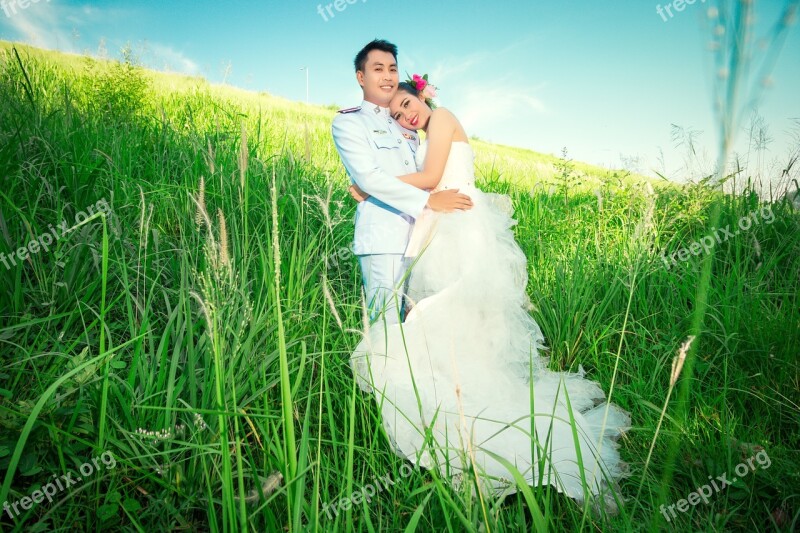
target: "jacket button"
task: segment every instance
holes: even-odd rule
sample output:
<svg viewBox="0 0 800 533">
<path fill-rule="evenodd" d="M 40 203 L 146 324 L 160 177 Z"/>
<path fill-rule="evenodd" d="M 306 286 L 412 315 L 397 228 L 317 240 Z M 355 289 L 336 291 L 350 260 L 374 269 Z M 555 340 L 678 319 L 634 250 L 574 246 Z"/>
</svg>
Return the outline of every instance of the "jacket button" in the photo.
<svg viewBox="0 0 800 533">
<path fill-rule="evenodd" d="M 400 139 L 398 139 L 398 144 L 401 144 L 402 142 L 402 140 Z"/>
</svg>

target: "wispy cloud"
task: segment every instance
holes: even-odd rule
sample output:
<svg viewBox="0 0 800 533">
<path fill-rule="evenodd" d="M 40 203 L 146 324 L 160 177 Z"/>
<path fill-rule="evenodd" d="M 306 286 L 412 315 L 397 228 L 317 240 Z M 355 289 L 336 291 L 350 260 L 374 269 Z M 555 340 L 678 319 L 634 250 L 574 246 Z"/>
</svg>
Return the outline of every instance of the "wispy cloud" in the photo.
<svg viewBox="0 0 800 533">
<path fill-rule="evenodd" d="M 24 9 L 16 3 L 8 2 L 5 8 L 8 12 L 4 13 L 3 23 L 11 30 L 3 30 L 4 38 L 21 41 L 43 48 L 55 49 L 72 52 L 72 30 L 64 30 L 64 20 L 71 20 L 74 27 L 78 22 L 70 11 L 75 11 L 74 8 L 48 2 L 41 2 L 29 5 Z"/>
<path fill-rule="evenodd" d="M 465 128 L 469 131 L 479 131 L 500 124 L 509 124 L 515 121 L 523 121 L 530 120 L 534 115 L 548 112 L 544 102 L 534 95 L 542 86 L 533 87 L 516 84 L 508 79 L 495 80 L 485 86 L 472 84 L 453 88 L 452 107 L 459 109 L 459 117 Z"/>
<path fill-rule="evenodd" d="M 0 20 L 0 27 L 7 26 L 3 30 L 3 38 L 22 42 L 43 48 L 76 53 L 91 53 L 99 44 L 105 28 L 118 22 L 128 20 L 135 12 L 127 9 L 111 8 L 99 8 L 87 5 L 83 6 L 68 5 L 61 2 L 41 1 L 29 4 L 24 10 L 15 2 L 15 11 Z"/>
<path fill-rule="evenodd" d="M 536 95 L 547 84 L 543 82 L 533 85 L 520 81 L 519 77 L 512 75 L 490 78 L 476 78 L 476 72 L 492 71 L 492 65 L 500 59 L 513 64 L 521 64 L 520 54 L 531 60 L 524 48 L 536 37 L 528 36 L 498 49 L 482 50 L 467 55 L 447 57 L 439 61 L 429 70 L 430 80 L 440 88 L 440 104 L 458 111 L 460 120 L 469 133 L 496 130 L 499 126 L 532 119 L 537 114 L 548 113 L 547 105 Z M 411 57 L 407 57 L 411 66 L 421 62 Z"/>
<path fill-rule="evenodd" d="M 181 52 L 175 49 L 170 46 L 158 43 L 145 43 L 141 60 L 146 64 L 153 68 L 185 74 L 196 75 L 200 73 L 200 68 L 198 64 Z"/>
<path fill-rule="evenodd" d="M 491 53 L 483 52 L 479 52 L 460 58 L 453 57 L 439 63 L 431 70 L 431 80 L 435 79 L 441 84 L 445 84 L 450 80 L 454 78 L 459 78 L 470 73 L 474 74 L 474 69 L 476 66 L 489 61 Z"/>
<path fill-rule="evenodd" d="M 117 35 L 108 35 L 104 33 L 109 27 L 137 16 L 135 9 L 103 8 L 88 5 L 76 6 L 57 2 L 41 1 L 22 9 L 17 3 L 14 11 L 10 11 L 9 16 L 0 16 L 0 28 L 2 28 L 2 38 L 22 42 L 43 48 L 75 53 L 96 54 L 98 49 L 106 46 L 106 40 L 111 48 L 111 55 L 115 56 L 127 43 Z M 201 73 L 198 63 L 170 45 L 151 42 L 144 42 L 133 45 L 134 56 L 145 65 L 152 68 L 194 75 Z"/>
</svg>

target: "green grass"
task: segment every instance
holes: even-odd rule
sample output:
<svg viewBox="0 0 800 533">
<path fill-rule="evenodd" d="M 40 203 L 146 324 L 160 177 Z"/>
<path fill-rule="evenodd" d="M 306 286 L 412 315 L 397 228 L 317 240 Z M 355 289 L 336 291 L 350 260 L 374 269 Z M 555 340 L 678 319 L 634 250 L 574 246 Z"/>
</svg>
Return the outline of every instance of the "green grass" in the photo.
<svg viewBox="0 0 800 533">
<path fill-rule="evenodd" d="M 620 444 L 632 473 L 621 485 L 625 503 L 618 517 L 598 516 L 548 488 L 534 487 L 501 502 L 474 500 L 446 485 L 435 472 L 407 471 L 390 450 L 374 400 L 357 389 L 347 362 L 361 331 L 360 279 L 355 258 L 349 252 L 354 206 L 346 192 L 346 179 L 329 134 L 333 111 L 178 76 L 151 73 L 125 63 L 109 63 L 17 46 L 0 42 L 0 252 L 7 255 L 65 220 L 72 227 L 78 214 L 104 199 L 110 208 L 18 264 L 0 270 L 0 501 L 17 502 L 53 478 L 109 451 L 117 462 L 13 518 L 0 515 L 2 530 L 209 530 L 440 531 L 607 530 L 793 530 L 800 522 L 800 376 L 797 353 L 800 342 L 800 216 L 786 203 L 770 204 L 774 218 L 666 269 L 662 258 L 767 205 L 746 186 L 741 194 L 727 195 L 706 184 L 651 187 L 650 180 L 475 140 L 480 186 L 512 196 L 518 241 L 528 257 L 532 311 L 551 348 L 551 369 L 586 369 L 633 418 L 633 427 Z M 659 511 L 752 456 L 761 446 L 772 461 L 667 524 Z M 391 481 L 370 502 L 326 514 L 323 507 L 387 476 Z M 671 362 L 689 335 L 697 335 L 680 379 L 670 388 Z M 158 439 L 137 430 L 168 432 Z"/>
</svg>

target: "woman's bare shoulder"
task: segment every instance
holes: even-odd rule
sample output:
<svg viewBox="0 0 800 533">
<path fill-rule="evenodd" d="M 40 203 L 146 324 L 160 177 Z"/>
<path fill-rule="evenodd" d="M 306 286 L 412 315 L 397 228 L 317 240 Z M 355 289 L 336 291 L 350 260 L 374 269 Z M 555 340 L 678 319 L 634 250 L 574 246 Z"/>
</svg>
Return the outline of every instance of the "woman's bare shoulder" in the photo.
<svg viewBox="0 0 800 533">
<path fill-rule="evenodd" d="M 432 117 L 437 116 L 455 118 L 455 115 L 448 109 L 444 107 L 438 107 L 432 110 L 431 118 Z"/>
<path fill-rule="evenodd" d="M 468 139 L 466 133 L 458 118 L 449 110 L 443 107 L 437 107 L 432 113 L 430 121 L 431 123 L 447 129 L 453 131 L 454 135 L 454 140 L 459 141 Z"/>
<path fill-rule="evenodd" d="M 431 118 L 431 123 L 434 124 L 435 123 L 444 125 L 445 124 L 451 124 L 453 125 L 458 123 L 458 119 L 456 117 L 451 111 L 446 108 L 442 107 L 438 107 L 432 111 Z"/>
</svg>

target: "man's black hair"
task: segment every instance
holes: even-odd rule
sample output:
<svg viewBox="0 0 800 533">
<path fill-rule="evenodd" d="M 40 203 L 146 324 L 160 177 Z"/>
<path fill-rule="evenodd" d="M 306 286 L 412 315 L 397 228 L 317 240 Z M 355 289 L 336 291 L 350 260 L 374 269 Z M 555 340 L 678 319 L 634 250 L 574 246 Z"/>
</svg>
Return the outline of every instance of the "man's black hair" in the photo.
<svg viewBox="0 0 800 533">
<path fill-rule="evenodd" d="M 397 59 L 397 55 L 398 51 L 397 46 L 385 40 L 379 39 L 375 39 L 362 48 L 355 57 L 354 64 L 356 72 L 364 70 L 368 54 L 373 50 L 377 50 L 390 53 L 392 54 L 396 63 Z"/>
</svg>

